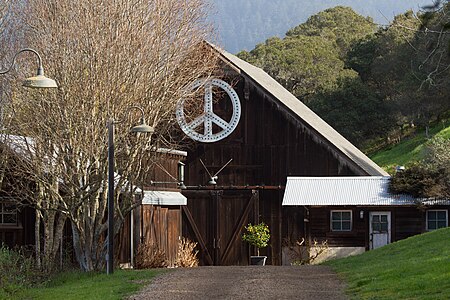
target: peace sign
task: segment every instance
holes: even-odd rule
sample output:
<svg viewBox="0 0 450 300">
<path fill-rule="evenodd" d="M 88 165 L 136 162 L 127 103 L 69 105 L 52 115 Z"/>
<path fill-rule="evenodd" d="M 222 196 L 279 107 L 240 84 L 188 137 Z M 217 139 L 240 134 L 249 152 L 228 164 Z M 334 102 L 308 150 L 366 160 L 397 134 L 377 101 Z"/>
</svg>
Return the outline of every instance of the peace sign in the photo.
<svg viewBox="0 0 450 300">
<path fill-rule="evenodd" d="M 237 126 L 241 115 L 241 108 L 239 98 L 237 94 L 231 86 L 225 82 L 219 79 L 198 79 L 191 85 L 191 89 L 195 89 L 203 85 L 205 89 L 204 98 L 204 106 L 203 113 L 192 121 L 187 123 L 184 112 L 184 99 L 182 99 L 178 102 L 176 110 L 176 117 L 179 124 L 184 133 L 194 140 L 201 142 L 213 142 L 221 140 L 225 138 L 233 132 Z M 213 112 L 213 86 L 216 86 L 224 90 L 228 95 L 232 103 L 233 110 L 231 120 L 226 121 Z M 222 129 L 218 132 L 213 134 L 213 123 Z M 203 124 L 203 133 L 198 132 L 196 129 Z"/>
</svg>

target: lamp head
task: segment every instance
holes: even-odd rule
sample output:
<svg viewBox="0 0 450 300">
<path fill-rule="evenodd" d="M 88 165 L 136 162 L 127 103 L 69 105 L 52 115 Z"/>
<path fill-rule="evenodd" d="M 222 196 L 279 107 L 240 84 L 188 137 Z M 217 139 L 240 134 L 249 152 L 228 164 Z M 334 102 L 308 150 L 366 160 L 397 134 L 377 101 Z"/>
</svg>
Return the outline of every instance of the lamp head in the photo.
<svg viewBox="0 0 450 300">
<path fill-rule="evenodd" d="M 130 131 L 134 133 L 150 133 L 150 134 L 154 133 L 154 129 L 153 127 L 148 125 L 144 122 L 142 122 L 142 123 L 131 128 Z"/>
<path fill-rule="evenodd" d="M 207 183 L 210 185 L 217 185 L 217 184 L 216 180 L 219 178 L 216 176 L 212 176 L 209 182 Z"/>
<path fill-rule="evenodd" d="M 55 81 L 55 80 L 49 78 L 43 75 L 39 75 L 32 77 L 28 78 L 23 81 L 23 85 L 24 87 L 33 88 L 56 88 L 58 87 Z"/>
</svg>

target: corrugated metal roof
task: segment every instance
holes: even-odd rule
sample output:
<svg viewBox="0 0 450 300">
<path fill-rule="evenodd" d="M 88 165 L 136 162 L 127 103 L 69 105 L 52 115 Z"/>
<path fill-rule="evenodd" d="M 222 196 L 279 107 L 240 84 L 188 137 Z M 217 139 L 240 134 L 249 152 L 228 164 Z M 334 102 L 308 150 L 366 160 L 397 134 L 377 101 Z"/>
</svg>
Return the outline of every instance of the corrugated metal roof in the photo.
<svg viewBox="0 0 450 300">
<path fill-rule="evenodd" d="M 264 71 L 215 46 L 211 44 L 210 45 L 219 52 L 224 59 L 236 69 L 240 70 L 240 73 L 245 75 L 257 84 L 281 104 L 292 112 L 301 119 L 328 142 L 339 150 L 349 161 L 359 167 L 361 175 L 388 176 L 388 174 L 358 149 L 318 116 L 304 104 Z"/>
<path fill-rule="evenodd" d="M 406 195 L 393 195 L 388 192 L 389 180 L 390 176 L 359 176 L 355 177 L 288 177 L 282 205 L 311 205 L 315 206 L 328 205 L 410 205 L 415 204 L 414 198 Z"/>
<path fill-rule="evenodd" d="M 141 204 L 163 205 L 187 205 L 187 198 L 179 192 L 163 191 L 144 191 L 144 197 Z"/>
</svg>

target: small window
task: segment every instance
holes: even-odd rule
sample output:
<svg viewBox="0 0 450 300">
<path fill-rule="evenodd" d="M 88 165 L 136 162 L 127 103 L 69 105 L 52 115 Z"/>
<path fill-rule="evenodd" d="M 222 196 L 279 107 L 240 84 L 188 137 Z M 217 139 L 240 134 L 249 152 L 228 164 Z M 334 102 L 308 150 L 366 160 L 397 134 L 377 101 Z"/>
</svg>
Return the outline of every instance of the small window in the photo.
<svg viewBox="0 0 450 300">
<path fill-rule="evenodd" d="M 331 211 L 331 231 L 351 231 L 352 229 L 352 211 L 348 210 L 343 211 L 345 210 L 340 211 L 334 210 L 335 211 Z"/>
<path fill-rule="evenodd" d="M 0 202 L 0 224 L 9 225 L 17 224 L 17 213 L 16 206 L 13 204 L 6 202 Z"/>
<path fill-rule="evenodd" d="M 433 230 L 446 227 L 448 226 L 447 210 L 428 210 L 427 213 L 427 230 Z"/>
</svg>

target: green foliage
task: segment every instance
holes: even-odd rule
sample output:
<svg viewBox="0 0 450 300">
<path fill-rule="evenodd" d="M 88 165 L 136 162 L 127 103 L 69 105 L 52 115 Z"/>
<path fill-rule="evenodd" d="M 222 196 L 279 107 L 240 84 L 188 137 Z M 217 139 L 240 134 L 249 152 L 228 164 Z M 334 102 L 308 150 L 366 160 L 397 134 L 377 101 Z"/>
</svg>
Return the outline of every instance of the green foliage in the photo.
<svg viewBox="0 0 450 300">
<path fill-rule="evenodd" d="M 450 138 L 446 138 L 438 136 L 428 142 L 426 146 L 427 150 L 423 161 L 406 169 L 405 171 L 396 173 L 392 178 L 390 185 L 390 189 L 395 193 L 404 193 L 409 194 L 417 198 L 440 199 L 450 199 Z"/>
<path fill-rule="evenodd" d="M 345 68 L 345 63 L 341 58 L 342 54 L 352 41 L 373 32 L 374 25 L 366 26 L 359 28 L 357 24 L 352 25 L 353 30 L 348 31 L 348 19 L 352 19 L 357 15 L 349 8 L 337 7 L 311 17 L 307 22 L 289 31 L 287 37 L 283 39 L 275 37 L 266 40 L 265 44 L 259 44 L 250 52 L 243 51 L 238 54 L 239 57 L 262 68 L 304 103 L 310 103 L 318 93 L 334 90 L 338 87 L 339 80 L 357 78 L 357 73 L 353 70 Z M 369 24 L 367 20 L 359 16 L 363 24 Z M 322 13 L 326 15 L 324 22 L 320 23 Z"/>
<path fill-rule="evenodd" d="M 268 227 L 269 226 L 262 222 L 256 225 L 252 225 L 251 223 L 246 226 L 246 231 L 242 236 L 242 240 L 259 249 L 267 247 L 270 237 L 270 232 Z"/>
<path fill-rule="evenodd" d="M 391 121 L 388 116 L 388 109 L 380 96 L 364 84 L 359 78 L 351 79 L 347 78 L 339 81 L 336 89 L 331 91 L 320 93 L 315 97 L 315 101 L 310 104 L 311 109 L 321 116 L 324 120 L 333 125 L 334 128 L 357 146 L 362 146 L 364 142 L 368 139 L 383 135 L 389 127 Z"/>
<path fill-rule="evenodd" d="M 450 236 L 450 228 L 444 228 L 396 242 L 380 248 L 366 252 L 360 255 L 327 262 L 335 270 L 347 281 L 347 294 L 355 299 L 450 299 L 450 274 L 448 267 L 450 252 L 449 242 Z"/>
<path fill-rule="evenodd" d="M 432 10 L 419 14 L 419 19 L 411 10 L 396 16 L 389 26 L 377 29 L 372 21 L 357 14 L 351 8 L 339 6 L 334 8 L 327 9 L 312 16 L 305 22 L 291 29 L 283 39 L 276 37 L 268 39 L 250 52 L 243 51 L 238 55 L 243 59 L 262 68 L 342 134 L 357 146 L 378 149 L 374 144 L 396 141 L 407 133 L 404 129 L 413 124 L 420 127 L 428 127 L 431 123 L 444 119 L 450 110 L 450 75 L 448 71 L 450 66 L 450 36 L 446 27 L 450 20 L 450 5 L 447 1 L 439 4 Z M 438 33 L 445 30 L 445 34 Z"/>
<path fill-rule="evenodd" d="M 349 7 L 338 6 L 333 8 L 327 9 L 312 16 L 304 23 L 289 30 L 286 34 L 288 36 L 317 36 L 323 39 L 334 42 L 339 50 L 340 58 L 344 57 L 351 47 L 353 43 L 376 31 L 377 27 L 370 17 L 365 18 L 355 12 Z"/>
<path fill-rule="evenodd" d="M 41 282 L 45 281 L 47 274 L 42 273 L 35 265 L 34 259 L 32 257 L 25 255 L 24 250 L 12 250 L 2 245 L 0 247 L 0 298 L 4 297 L 8 298 L 16 292 Z"/>
</svg>

